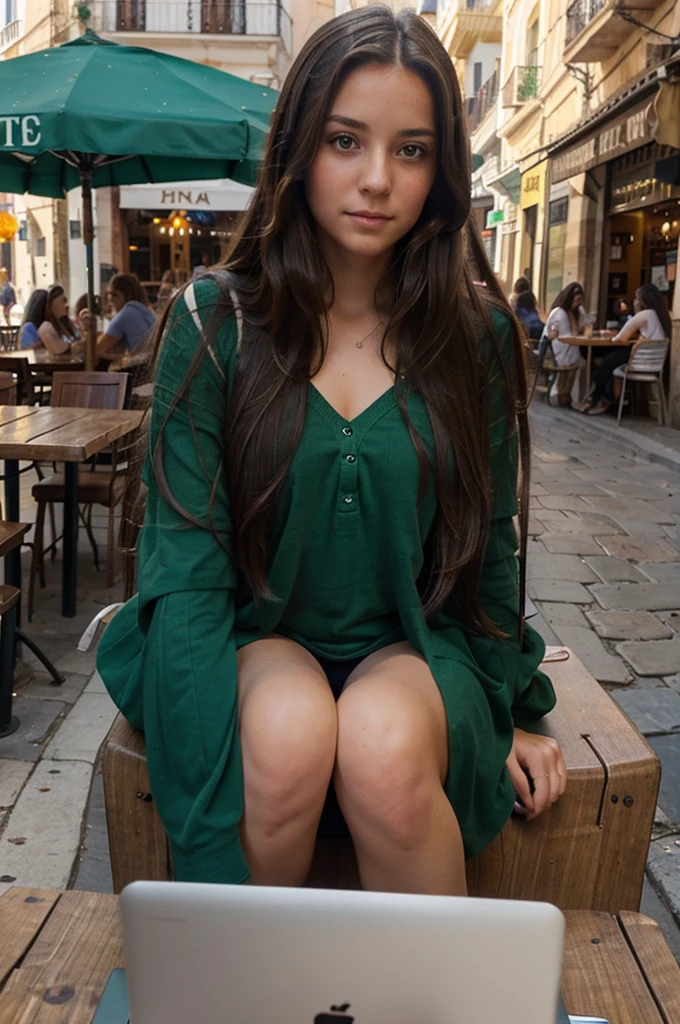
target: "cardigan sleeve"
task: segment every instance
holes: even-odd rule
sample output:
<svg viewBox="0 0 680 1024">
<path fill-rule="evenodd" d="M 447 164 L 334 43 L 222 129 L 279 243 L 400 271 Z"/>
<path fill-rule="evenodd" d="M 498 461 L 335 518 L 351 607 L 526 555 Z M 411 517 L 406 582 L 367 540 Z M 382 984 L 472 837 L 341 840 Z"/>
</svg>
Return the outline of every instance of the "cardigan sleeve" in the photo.
<svg viewBox="0 0 680 1024">
<path fill-rule="evenodd" d="M 555 695 L 548 677 L 538 669 L 545 651 L 545 645 L 541 637 L 529 624 L 525 625 L 524 638 L 521 647 L 519 640 L 519 582 L 518 541 L 513 518 L 517 512 L 518 441 L 516 431 L 508 432 L 507 395 L 502 371 L 496 358 L 490 376 L 490 463 L 493 503 L 491 524 L 479 587 L 480 604 L 490 619 L 508 638 L 493 642 L 502 661 L 515 723 L 538 718 L 550 711 L 555 703 Z M 513 337 L 509 318 L 496 312 L 493 319 L 502 355 L 511 372 Z"/>
<path fill-rule="evenodd" d="M 231 529 L 228 497 L 222 467 L 222 444 L 230 371 L 236 346 L 236 328 L 233 316 L 224 322 L 213 351 L 202 358 L 187 395 L 172 406 L 196 354 L 200 333 L 182 296 L 176 303 L 164 337 L 155 377 L 149 440 L 149 455 L 156 451 L 155 467 L 150 457 L 144 474 L 149 491 L 144 524 L 138 544 L 138 596 L 117 614 L 104 636 L 104 644 L 120 616 L 119 634 L 133 613 L 143 644 L 137 691 L 129 702 L 142 720 L 132 722 L 143 727 L 152 792 L 170 842 L 175 878 L 186 881 L 241 882 L 250 874 L 239 841 L 239 824 L 243 811 L 243 781 L 238 733 L 237 670 L 234 630 L 235 567 L 231 555 Z M 210 282 L 196 282 L 195 295 L 204 325 L 217 298 L 217 287 Z M 102 676 L 108 687 L 106 651 L 100 659 Z M 116 634 L 115 628 L 108 646 L 111 658 Z"/>
</svg>

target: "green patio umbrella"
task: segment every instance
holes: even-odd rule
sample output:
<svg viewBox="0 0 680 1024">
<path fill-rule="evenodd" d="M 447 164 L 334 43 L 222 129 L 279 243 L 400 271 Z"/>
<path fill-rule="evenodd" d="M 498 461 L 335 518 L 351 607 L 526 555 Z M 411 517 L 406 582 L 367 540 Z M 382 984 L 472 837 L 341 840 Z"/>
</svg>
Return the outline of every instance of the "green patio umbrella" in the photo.
<svg viewBox="0 0 680 1024">
<path fill-rule="evenodd" d="M 83 236 L 87 252 L 87 289 L 91 304 L 94 292 L 92 237 L 92 188 L 169 181 L 227 178 L 252 185 L 263 154 L 269 119 L 279 93 L 214 68 L 144 48 L 119 45 L 103 39 L 88 29 L 82 37 L 61 46 L 0 62 L 0 191 L 61 198 L 73 187 L 83 187 Z M 94 365 L 94 346 L 89 344 L 87 366 Z"/>
</svg>

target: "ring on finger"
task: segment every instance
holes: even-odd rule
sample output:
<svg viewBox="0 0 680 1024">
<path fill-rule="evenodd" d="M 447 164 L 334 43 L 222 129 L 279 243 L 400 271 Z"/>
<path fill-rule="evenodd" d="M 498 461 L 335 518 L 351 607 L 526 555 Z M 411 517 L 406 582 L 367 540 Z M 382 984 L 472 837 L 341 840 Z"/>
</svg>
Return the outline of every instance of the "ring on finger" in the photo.
<svg viewBox="0 0 680 1024">
<path fill-rule="evenodd" d="M 538 776 L 539 777 L 531 777 L 534 782 L 544 778 L 550 778 L 550 774 L 546 772 L 546 774 Z"/>
</svg>

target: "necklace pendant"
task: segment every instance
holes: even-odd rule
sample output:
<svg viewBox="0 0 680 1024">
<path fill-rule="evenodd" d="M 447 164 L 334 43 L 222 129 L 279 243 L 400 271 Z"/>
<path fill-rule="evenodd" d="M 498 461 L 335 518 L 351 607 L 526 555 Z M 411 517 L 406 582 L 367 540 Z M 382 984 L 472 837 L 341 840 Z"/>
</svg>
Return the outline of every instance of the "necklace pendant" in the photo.
<svg viewBox="0 0 680 1024">
<path fill-rule="evenodd" d="M 357 348 L 359 349 L 363 348 L 364 342 L 363 340 L 362 340 L 355 343 Z"/>
</svg>

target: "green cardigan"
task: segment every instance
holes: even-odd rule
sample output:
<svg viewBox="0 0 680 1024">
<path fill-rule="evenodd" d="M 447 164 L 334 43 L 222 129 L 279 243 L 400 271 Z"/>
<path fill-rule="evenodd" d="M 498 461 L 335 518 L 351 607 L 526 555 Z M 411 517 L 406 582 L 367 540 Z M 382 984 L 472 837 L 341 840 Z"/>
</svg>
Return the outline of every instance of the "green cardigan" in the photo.
<svg viewBox="0 0 680 1024">
<path fill-rule="evenodd" d="M 292 637 L 315 654 L 342 659 L 361 657 L 397 639 L 407 639 L 426 659 L 443 697 L 448 722 L 450 766 L 445 788 L 460 824 L 468 857 L 492 841 L 512 811 L 514 794 L 506 765 L 515 726 L 540 717 L 555 705 L 553 687 L 538 667 L 545 649 L 541 638 L 527 626 L 522 651 L 518 642 L 518 572 L 515 529 L 517 460 L 516 437 L 507 438 L 505 393 L 499 368 L 493 373 L 490 425 L 493 513 L 479 596 L 490 619 L 510 637 L 503 641 L 472 634 L 462 623 L 455 599 L 425 621 L 417 583 L 424 564 L 424 547 L 436 513 L 436 495 L 432 481 L 421 504 L 417 505 L 418 473 L 414 449 L 393 387 L 353 421 L 344 420 L 310 383 L 306 423 L 275 517 L 269 578 L 276 600 L 255 604 L 232 557 L 229 506 L 221 459 L 225 413 L 237 361 L 237 323 L 233 316 L 225 320 L 211 352 L 203 360 L 191 386 L 190 405 L 182 399 L 164 427 L 163 468 L 171 492 L 183 508 L 204 524 L 216 475 L 213 527 L 219 534 L 188 522 L 163 499 L 147 462 L 148 505 L 138 548 L 138 594 L 118 612 L 99 645 L 98 668 L 112 697 L 129 722 L 144 731 L 152 790 L 171 845 L 175 875 L 180 880 L 243 882 L 250 875 L 240 842 L 239 825 L 243 812 L 243 785 L 237 707 L 237 648 L 276 631 Z M 199 330 L 182 297 L 177 302 L 164 340 L 157 370 L 150 428 L 151 448 L 196 351 Z M 406 393 L 411 419 L 428 448 L 433 440 L 424 400 L 400 382 Z M 207 323 L 217 299 L 217 285 L 208 279 L 194 286 L 202 323 Z M 494 326 L 507 355 L 512 342 L 508 318 L 494 311 Z"/>
</svg>

